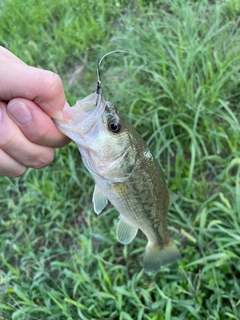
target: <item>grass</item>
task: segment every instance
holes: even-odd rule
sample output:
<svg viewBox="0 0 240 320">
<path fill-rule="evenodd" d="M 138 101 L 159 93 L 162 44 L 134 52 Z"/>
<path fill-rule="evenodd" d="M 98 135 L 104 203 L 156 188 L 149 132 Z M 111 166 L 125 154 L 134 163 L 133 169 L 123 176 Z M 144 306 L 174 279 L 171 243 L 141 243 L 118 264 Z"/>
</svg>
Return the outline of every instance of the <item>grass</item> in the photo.
<svg viewBox="0 0 240 320">
<path fill-rule="evenodd" d="M 102 77 L 105 95 L 121 109 L 146 140 L 163 167 L 170 189 L 183 195 L 170 210 L 168 218 L 169 229 L 183 256 L 179 263 L 165 267 L 154 277 L 144 273 L 142 269 L 142 256 L 147 240 L 140 235 L 128 247 L 117 243 L 115 232 L 118 214 L 111 206 L 97 218 L 93 212 L 91 200 L 93 181 L 81 162 L 78 152 L 73 144 L 56 151 L 55 161 L 47 168 L 40 170 L 29 169 L 23 177 L 16 179 L 0 178 L 0 319 L 55 319 L 135 319 L 139 320 L 212 319 L 240 319 L 240 185 L 240 83 L 239 10 L 238 1 L 150 1 L 90 1 L 65 0 L 57 1 L 25 1 L 7 0 L 0 3 L 0 43 L 29 64 L 53 70 L 62 77 L 70 104 L 94 91 L 96 83 L 96 60 L 107 52 L 115 49 L 128 50 L 130 54 L 117 54 L 107 57 L 103 64 Z"/>
</svg>

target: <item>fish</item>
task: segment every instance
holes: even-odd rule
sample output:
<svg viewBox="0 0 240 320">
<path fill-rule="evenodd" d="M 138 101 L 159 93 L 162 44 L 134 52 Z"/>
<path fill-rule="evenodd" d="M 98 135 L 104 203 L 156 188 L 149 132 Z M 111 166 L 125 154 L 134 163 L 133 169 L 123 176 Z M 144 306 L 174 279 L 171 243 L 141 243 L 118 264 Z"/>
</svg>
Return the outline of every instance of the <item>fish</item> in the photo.
<svg viewBox="0 0 240 320">
<path fill-rule="evenodd" d="M 95 213 L 100 214 L 109 201 L 120 214 L 116 231 L 118 241 L 123 244 L 129 244 L 136 236 L 139 229 L 144 233 L 148 240 L 143 259 L 143 266 L 146 272 L 156 273 L 165 265 L 181 259 L 181 255 L 176 245 L 169 234 L 166 218 L 169 206 L 179 197 L 168 189 L 163 172 L 158 162 L 141 136 L 118 110 L 113 103 L 106 99 L 98 87 L 98 90 L 79 101 L 71 108 L 72 118 L 67 124 L 58 120 L 54 120 L 55 124 L 59 130 L 75 142 L 80 152 L 84 164 L 95 181 L 95 185 L 92 199 Z"/>
</svg>

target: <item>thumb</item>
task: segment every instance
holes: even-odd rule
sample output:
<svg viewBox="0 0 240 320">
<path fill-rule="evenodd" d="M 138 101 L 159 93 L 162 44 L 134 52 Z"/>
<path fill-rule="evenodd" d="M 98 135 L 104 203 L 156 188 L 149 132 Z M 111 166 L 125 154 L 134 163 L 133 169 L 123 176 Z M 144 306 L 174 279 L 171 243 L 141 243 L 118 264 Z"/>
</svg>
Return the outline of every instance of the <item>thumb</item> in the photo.
<svg viewBox="0 0 240 320">
<path fill-rule="evenodd" d="M 52 118 L 63 121 L 67 121 L 71 119 L 71 109 L 66 99 L 61 78 L 56 74 L 50 71 L 35 68 L 11 59 L 7 59 L 4 61 L 0 61 L 0 72 L 3 76 L 0 77 L 1 98 L 4 100 L 9 101 L 15 98 L 25 98 L 34 102 L 48 115 Z"/>
</svg>

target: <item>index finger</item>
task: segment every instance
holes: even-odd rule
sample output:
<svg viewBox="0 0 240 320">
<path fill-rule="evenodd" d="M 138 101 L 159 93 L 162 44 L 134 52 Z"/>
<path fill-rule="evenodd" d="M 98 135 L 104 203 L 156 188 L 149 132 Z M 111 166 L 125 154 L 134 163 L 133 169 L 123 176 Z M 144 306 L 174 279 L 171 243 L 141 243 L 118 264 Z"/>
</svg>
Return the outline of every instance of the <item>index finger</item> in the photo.
<svg viewBox="0 0 240 320">
<path fill-rule="evenodd" d="M 0 98 L 4 100 L 9 101 L 15 98 L 25 98 L 33 101 L 47 114 L 52 118 L 64 121 L 71 119 L 71 110 L 66 100 L 62 82 L 60 77 L 56 74 L 50 71 L 35 68 L 19 62 L 20 61 L 9 59 L 0 59 Z"/>
<path fill-rule="evenodd" d="M 11 52 L 4 48 L 5 47 L 0 46 L 0 59 L 2 55 L 3 56 L 6 58 L 14 60 L 17 62 L 22 63 L 20 64 L 25 64 L 26 66 L 26 64 Z"/>
</svg>

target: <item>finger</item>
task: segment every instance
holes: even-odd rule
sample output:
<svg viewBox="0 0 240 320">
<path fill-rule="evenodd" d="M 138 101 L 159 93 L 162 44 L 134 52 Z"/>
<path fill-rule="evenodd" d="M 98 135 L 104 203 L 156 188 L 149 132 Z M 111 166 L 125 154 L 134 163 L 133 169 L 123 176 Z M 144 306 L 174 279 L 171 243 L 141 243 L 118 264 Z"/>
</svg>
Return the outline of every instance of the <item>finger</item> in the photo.
<svg viewBox="0 0 240 320">
<path fill-rule="evenodd" d="M 20 163 L 19 163 L 11 157 L 1 149 L 0 150 L 0 176 L 6 176 L 10 178 L 14 178 L 22 175 L 26 172 L 27 168 L 28 167 L 26 167 Z"/>
<path fill-rule="evenodd" d="M 47 147 L 42 146 L 35 144 L 27 139 L 21 131 L 20 129 L 8 115 L 6 111 L 6 104 L 0 101 L 0 148 L 6 152 L 10 156 L 18 162 L 27 167 L 40 168 L 44 167 L 52 162 L 54 157 L 54 149 Z"/>
<path fill-rule="evenodd" d="M 0 58 L 4 57 L 5 58 L 13 60 L 16 62 L 21 63 L 21 64 L 26 65 L 26 64 L 12 53 L 6 49 L 4 47 L 0 46 Z"/>
<path fill-rule="evenodd" d="M 71 119 L 71 110 L 66 100 L 62 82 L 59 76 L 53 72 L 32 67 L 19 63 L 14 60 L 8 60 L 6 69 L 6 61 L 0 59 L 0 72 L 1 76 L 0 80 L 1 96 L 3 100 L 9 101 L 15 98 L 21 97 L 33 101 L 46 113 L 52 118 L 64 121 Z"/>
<path fill-rule="evenodd" d="M 26 137 L 31 141 L 42 146 L 55 147 L 53 148 L 66 146 L 71 140 L 68 138 L 59 131 L 54 124 L 51 118 L 37 106 L 34 102 L 21 98 L 17 98 L 10 101 L 7 106 L 7 110 L 8 114 L 14 121 L 18 126 Z"/>
</svg>

